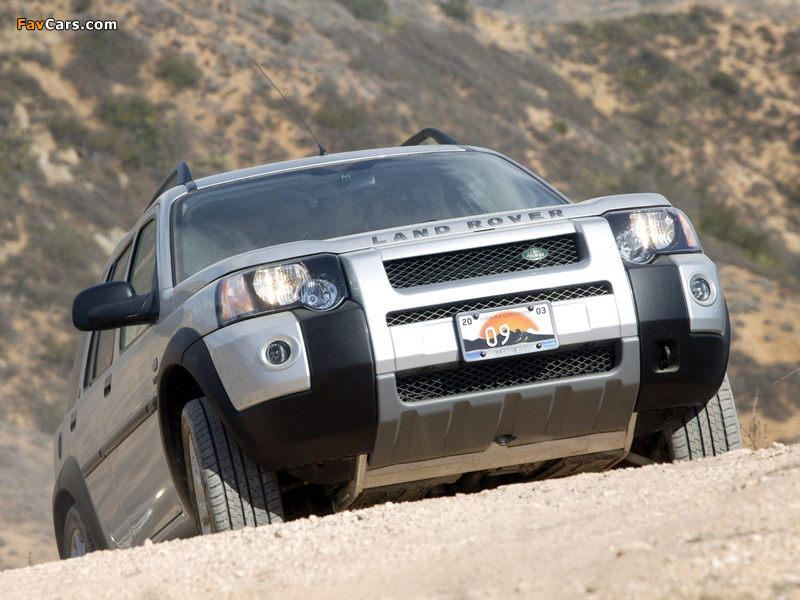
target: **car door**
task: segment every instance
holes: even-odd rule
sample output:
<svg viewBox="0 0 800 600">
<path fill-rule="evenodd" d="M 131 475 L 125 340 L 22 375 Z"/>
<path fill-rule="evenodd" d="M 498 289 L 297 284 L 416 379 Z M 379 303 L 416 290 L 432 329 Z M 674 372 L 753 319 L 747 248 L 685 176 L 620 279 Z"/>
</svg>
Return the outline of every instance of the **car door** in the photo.
<svg viewBox="0 0 800 600">
<path fill-rule="evenodd" d="M 153 537 L 181 513 L 182 508 L 177 495 L 163 450 L 158 421 L 155 415 L 156 403 L 157 365 L 153 351 L 154 325 L 135 325 L 120 328 L 118 338 L 118 354 L 109 383 L 110 390 L 103 403 L 103 417 L 107 435 L 107 449 L 115 487 L 120 504 L 130 526 L 131 543 L 135 545 Z M 131 265 L 127 279 L 137 294 L 158 294 L 156 218 L 154 213 L 151 219 L 143 221 L 135 242 Z"/>
<path fill-rule="evenodd" d="M 104 400 L 109 391 L 108 385 L 114 360 L 114 350 L 117 331 L 113 330 L 87 332 L 87 349 L 80 377 L 78 397 L 68 412 L 67 446 L 81 468 L 98 518 L 109 539 L 111 547 L 130 537 L 129 527 L 116 497 L 109 463 L 104 460 L 103 448 L 107 437 L 102 410 Z M 111 265 L 105 281 L 119 281 L 124 279 L 131 248 L 129 244 Z"/>
</svg>

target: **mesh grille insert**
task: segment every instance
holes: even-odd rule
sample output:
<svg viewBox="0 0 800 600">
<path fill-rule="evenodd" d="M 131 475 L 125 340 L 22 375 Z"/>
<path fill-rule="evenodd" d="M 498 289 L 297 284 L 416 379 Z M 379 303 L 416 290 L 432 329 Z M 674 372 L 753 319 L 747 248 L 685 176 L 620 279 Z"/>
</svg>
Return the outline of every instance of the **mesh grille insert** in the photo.
<svg viewBox="0 0 800 600">
<path fill-rule="evenodd" d="M 470 312 L 547 300 L 552 302 L 597 296 L 609 294 L 611 289 L 609 284 L 601 282 L 589 284 L 551 289 L 528 293 L 522 293 L 434 306 L 389 313 L 386 318 L 387 325 L 392 326 L 433 320 L 451 317 L 463 312 Z"/>
<path fill-rule="evenodd" d="M 399 289 L 498 274 L 530 270 L 577 263 L 580 259 L 574 235 L 567 235 L 513 243 L 388 261 L 383 264 L 392 287 Z M 527 260 L 521 256 L 524 251 L 534 247 L 547 250 L 547 256 L 537 261 Z"/>
<path fill-rule="evenodd" d="M 451 369 L 402 377 L 398 376 L 396 381 L 398 394 L 401 400 L 411 403 L 454 395 L 563 378 L 606 372 L 612 369 L 616 362 L 616 344 L 544 355 L 536 355 L 464 365 Z"/>
</svg>

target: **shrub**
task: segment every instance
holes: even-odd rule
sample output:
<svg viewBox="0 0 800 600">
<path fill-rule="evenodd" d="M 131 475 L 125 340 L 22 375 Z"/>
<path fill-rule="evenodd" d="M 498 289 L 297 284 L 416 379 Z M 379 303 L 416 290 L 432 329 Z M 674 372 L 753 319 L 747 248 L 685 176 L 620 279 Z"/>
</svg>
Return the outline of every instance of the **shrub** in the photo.
<svg viewBox="0 0 800 600">
<path fill-rule="evenodd" d="M 160 167 L 168 166 L 172 161 L 174 150 L 170 137 L 176 125 L 164 115 L 157 106 L 144 97 L 135 94 L 130 95 L 106 97 L 99 109 L 100 117 L 116 130 L 115 135 L 107 135 L 104 142 L 116 152 L 124 165 L 132 167 L 141 167 L 145 166 Z M 104 143 L 99 138 L 97 143 Z"/>
<path fill-rule="evenodd" d="M 662 34 L 675 37 L 685 43 L 696 43 L 701 36 L 712 32 L 710 25 L 721 21 L 723 17 L 721 12 L 713 9 L 696 6 L 687 12 L 665 13 L 644 13 L 631 18 L 646 31 L 652 34 Z"/>
<path fill-rule="evenodd" d="M 469 1 L 470 0 L 447 0 L 439 5 L 440 10 L 447 16 L 456 20 L 463 22 L 468 22 L 472 20 L 473 16 L 473 9 Z"/>
<path fill-rule="evenodd" d="M 717 201 L 706 199 L 700 206 L 700 216 L 697 224 L 699 229 L 709 233 L 720 239 L 734 244 L 742 249 L 753 258 L 769 260 L 771 255 L 766 234 L 749 228 L 741 223 L 736 210 Z"/>
<path fill-rule="evenodd" d="M 702 83 L 702 77 L 695 73 L 682 68 L 678 68 L 673 72 L 673 76 L 670 79 L 670 83 L 674 86 L 675 94 L 671 97 L 676 101 L 683 101 L 695 98 L 700 94 L 703 88 Z"/>
<path fill-rule="evenodd" d="M 551 123 L 550 128 L 557 132 L 560 135 L 565 135 L 568 130 L 568 126 L 566 122 L 562 120 L 556 120 Z"/>
<path fill-rule="evenodd" d="M 0 92 L 0 128 L 13 127 L 17 123 L 13 113 L 15 102 L 14 94 L 10 93 L 7 89 L 2 89 Z"/>
<path fill-rule="evenodd" d="M 142 129 L 150 127 L 155 124 L 159 116 L 159 112 L 156 106 L 145 97 L 137 95 L 128 95 L 124 96 L 108 96 L 100 106 L 100 117 L 111 125 L 120 128 Z"/>
<path fill-rule="evenodd" d="M 646 71 L 640 68 L 628 65 L 627 65 L 620 71 L 620 81 L 629 88 L 638 93 L 645 93 L 649 87 Z"/>
<path fill-rule="evenodd" d="M 68 226 L 63 219 L 57 218 L 51 231 L 42 231 L 40 246 L 47 260 L 71 270 L 80 270 L 86 268 L 88 263 L 87 248 L 87 241 L 78 231 Z"/>
<path fill-rule="evenodd" d="M 159 65 L 156 71 L 156 76 L 168 82 L 174 90 L 180 90 L 194 86 L 203 78 L 203 71 L 195 62 L 193 58 L 187 55 L 182 55 L 173 51 L 168 51 L 163 54 L 159 62 Z"/>
<path fill-rule="evenodd" d="M 89 145 L 90 135 L 90 129 L 84 124 L 82 120 L 72 115 L 66 115 L 59 113 L 52 116 L 47 123 L 54 139 L 58 142 L 68 146 L 73 146 L 77 148 L 85 148 Z"/>
<path fill-rule="evenodd" d="M 4 344 L 0 344 L 0 348 L 4 348 L 8 343 L 16 340 L 16 332 L 13 326 L 11 317 L 7 314 L 0 314 L 0 339 L 4 340 Z"/>
<path fill-rule="evenodd" d="M 22 71 L 15 69 L 10 69 L 3 72 L 0 76 L 0 86 L 3 90 L 5 98 L 9 101 L 19 100 L 20 98 L 25 96 L 33 98 L 42 97 L 44 93 L 37 79 Z"/>
<path fill-rule="evenodd" d="M 620 178 L 617 176 L 584 168 L 580 173 L 583 180 L 580 184 L 581 188 L 585 189 L 587 196 L 592 197 L 603 196 L 618 193 L 620 192 Z"/>
<path fill-rule="evenodd" d="M 340 4 L 349 10 L 356 18 L 371 21 L 381 21 L 386 19 L 389 14 L 389 7 L 386 0 L 335 0 Z"/>
<path fill-rule="evenodd" d="M 102 252 L 93 239 L 61 217 L 45 210 L 29 217 L 26 227 L 31 238 L 38 241 L 23 256 L 10 257 L 7 263 L 18 293 L 29 299 L 32 306 L 39 308 L 55 306 L 70 306 L 76 292 L 93 283 L 98 275 L 98 263 L 102 262 Z"/>
<path fill-rule="evenodd" d="M 710 84 L 713 88 L 718 89 L 729 95 L 736 95 L 740 90 L 740 83 L 732 76 L 722 71 L 718 71 L 712 75 L 710 79 Z"/>
<path fill-rule="evenodd" d="M 123 83 L 128 85 L 138 83 L 138 69 L 149 57 L 149 50 L 138 38 L 123 30 L 113 31 L 79 32 L 70 37 L 73 41 L 74 55 L 63 73 L 76 85 L 83 95 L 104 95 L 110 88 L 113 83 Z"/>
<path fill-rule="evenodd" d="M 35 428 L 45 433 L 54 433 L 63 419 L 62 408 L 47 403 L 36 398 L 30 398 L 31 402 L 29 404 Z"/>
<path fill-rule="evenodd" d="M 10 51 L 0 53 L 0 59 L 5 63 L 15 65 L 22 61 L 28 61 L 37 63 L 46 68 L 53 68 L 53 59 L 52 54 L 49 48 L 45 47 L 21 49 L 20 50 Z M 3 22 L 0 19 L 0 24 Z"/>
<path fill-rule="evenodd" d="M 268 30 L 269 35 L 283 44 L 287 44 L 291 42 L 294 34 L 294 23 L 287 17 L 280 15 L 274 15 L 272 24 Z"/>
<path fill-rule="evenodd" d="M 800 52 L 800 28 L 785 34 L 783 41 L 783 47 L 781 51 L 781 56 L 796 58 Z"/>
<path fill-rule="evenodd" d="M 658 124 L 658 120 L 661 113 L 660 108 L 655 104 L 651 102 L 647 102 L 641 106 L 636 110 L 635 116 L 640 122 L 649 127 L 654 127 Z"/>
<path fill-rule="evenodd" d="M 31 135 L 29 130 L 21 130 L 15 127 L 4 127 L 0 123 L 0 154 L 3 158 L 0 162 L 0 182 L 13 189 L 17 189 L 24 179 L 36 172 L 37 168 L 29 153 L 31 144 Z"/>
<path fill-rule="evenodd" d="M 770 29 L 764 26 L 757 27 L 756 33 L 760 35 L 761 39 L 771 45 L 778 43 L 774 35 Z"/>
<path fill-rule="evenodd" d="M 363 107 L 355 105 L 347 105 L 340 108 L 323 108 L 314 113 L 314 119 L 321 125 L 330 129 L 343 130 L 351 129 L 360 125 L 365 115 L 365 111 Z"/>
<path fill-rule="evenodd" d="M 776 186 L 779 192 L 785 196 L 788 201 L 796 206 L 800 207 L 800 181 L 781 181 L 776 183 Z"/>
<path fill-rule="evenodd" d="M 640 93 L 644 93 L 653 85 L 663 80 L 669 71 L 671 66 L 670 60 L 659 53 L 646 49 L 641 51 L 638 55 L 628 60 L 620 72 L 620 81 L 627 86 L 636 92 Z"/>
<path fill-rule="evenodd" d="M 567 32 L 578 37 L 580 45 L 585 48 L 591 48 L 600 44 L 607 44 L 618 47 L 629 47 L 639 45 L 640 41 L 627 22 L 623 21 L 601 19 L 596 21 L 579 21 L 566 24 L 565 28 Z"/>
<path fill-rule="evenodd" d="M 72 336 L 68 342 L 60 342 L 51 337 L 45 340 L 43 350 L 43 356 L 51 365 L 63 367 L 71 367 L 74 360 L 77 347 L 77 340 Z"/>
<path fill-rule="evenodd" d="M 4 246 L 5 242 L 17 242 L 20 238 L 19 220 L 15 217 L 20 205 L 23 201 L 15 194 L 9 190 L 0 188 L 0 214 L 9 215 L 7 218 L 0 220 L 0 247 Z M 0 276 L 2 276 L 3 268 L 3 263 L 0 261 Z M 2 333 L 2 318 L 0 318 L 0 333 Z"/>
<path fill-rule="evenodd" d="M 198 157 L 194 160 L 194 164 L 199 168 L 204 168 L 221 170 L 230 169 L 231 167 L 231 160 L 229 156 L 225 155 L 212 155 L 210 156 L 204 156 Z"/>
</svg>

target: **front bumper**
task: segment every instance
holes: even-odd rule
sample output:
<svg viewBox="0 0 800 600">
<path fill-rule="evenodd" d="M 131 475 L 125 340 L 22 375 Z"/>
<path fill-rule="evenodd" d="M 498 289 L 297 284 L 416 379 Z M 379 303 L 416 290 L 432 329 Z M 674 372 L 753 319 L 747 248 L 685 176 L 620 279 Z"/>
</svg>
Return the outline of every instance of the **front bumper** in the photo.
<svg viewBox="0 0 800 600">
<path fill-rule="evenodd" d="M 561 448 L 553 443 L 612 433 L 615 448 L 627 438 L 634 413 L 704 403 L 715 393 L 724 375 L 728 354 L 727 315 L 721 295 L 714 309 L 692 307 L 685 278 L 700 269 L 720 289 L 714 265 L 703 255 L 666 256 L 642 267 L 623 266 L 605 219 L 595 218 L 511 231 L 487 232 L 477 236 L 355 252 L 341 256 L 352 299 L 336 310 L 320 314 L 300 309 L 279 319 L 276 315 L 251 319 L 267 328 L 253 339 L 247 352 L 258 349 L 277 329 L 296 337 L 303 349 L 295 374 L 271 374 L 260 383 L 251 383 L 231 365 L 221 376 L 226 392 L 213 399 L 228 429 L 245 452 L 268 469 L 298 467 L 342 458 L 369 455 L 368 468 L 374 472 L 397 465 L 411 465 L 480 453 L 499 447 L 516 451 L 492 455 L 500 460 L 518 460 L 529 446 Z M 452 317 L 437 313 L 479 299 L 513 298 L 529 293 L 549 295 L 561 346 L 556 351 L 465 366 L 460 356 Z M 534 236 L 574 235 L 581 241 L 580 261 L 537 271 L 481 277 L 396 290 L 387 279 L 384 262 L 429 253 L 530 239 Z M 218 355 L 206 362 L 214 372 L 223 364 L 219 330 L 207 337 L 206 346 Z M 521 376 L 476 386 L 470 381 L 521 369 Z M 280 394 L 265 390 L 270 376 L 281 382 Z M 409 396 L 409 384 L 417 390 L 421 381 L 429 392 Z M 670 349 L 671 363 L 663 364 L 664 345 Z M 255 360 L 252 368 L 265 376 Z"/>
<path fill-rule="evenodd" d="M 374 367 L 364 314 L 360 307 L 352 302 L 345 302 L 340 308 L 326 313 L 318 313 L 306 310 L 293 311 L 299 325 L 300 340 L 305 346 L 304 357 L 308 364 L 310 385 L 308 390 L 279 397 L 238 411 L 230 397 L 230 383 L 225 385 L 226 374 L 220 375 L 205 342 L 198 342 L 189 350 L 201 357 L 202 369 L 208 378 L 217 380 L 216 392 L 211 399 L 226 427 L 240 447 L 256 462 L 269 469 L 306 465 L 370 452 L 373 446 L 377 424 Z M 267 370 L 250 361 L 259 377 Z M 252 321 L 263 320 L 269 323 L 271 315 Z"/>
<path fill-rule="evenodd" d="M 727 309 L 721 291 L 712 306 L 704 307 L 694 301 L 688 289 L 688 283 L 694 274 L 701 273 L 717 290 L 721 289 L 716 267 L 705 255 L 688 255 L 662 256 L 649 265 L 629 268 L 629 276 L 637 310 L 641 351 L 641 379 L 636 412 L 661 411 L 675 408 L 704 405 L 717 392 L 725 376 L 729 356 L 730 326 Z"/>
</svg>

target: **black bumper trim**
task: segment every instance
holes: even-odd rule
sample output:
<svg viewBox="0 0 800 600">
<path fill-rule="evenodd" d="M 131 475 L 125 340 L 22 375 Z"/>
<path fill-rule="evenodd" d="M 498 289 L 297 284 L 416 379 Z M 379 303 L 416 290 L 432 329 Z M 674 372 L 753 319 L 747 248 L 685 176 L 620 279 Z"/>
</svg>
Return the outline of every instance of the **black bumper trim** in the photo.
<svg viewBox="0 0 800 600">
<path fill-rule="evenodd" d="M 646 266 L 627 265 L 638 317 L 641 354 L 641 380 L 639 394 L 635 410 L 639 412 L 703 405 L 717 392 L 725 376 L 729 355 L 730 325 L 726 310 L 725 335 L 691 332 L 688 311 L 677 265 L 667 255 Z"/>
<path fill-rule="evenodd" d="M 267 401 L 242 411 L 237 411 L 229 399 L 204 342 L 198 341 L 189 347 L 183 359 L 184 364 L 192 363 L 192 372 L 203 374 L 200 384 L 228 430 L 242 450 L 255 461 L 268 469 L 289 468 L 368 453 L 373 449 L 378 423 L 374 364 L 365 316 L 361 307 L 349 300 L 336 310 L 322 313 L 305 310 L 293 311 L 300 323 L 311 370 L 311 390 Z"/>
</svg>

